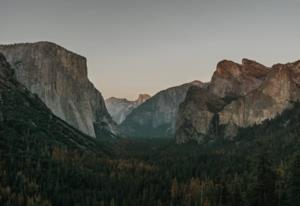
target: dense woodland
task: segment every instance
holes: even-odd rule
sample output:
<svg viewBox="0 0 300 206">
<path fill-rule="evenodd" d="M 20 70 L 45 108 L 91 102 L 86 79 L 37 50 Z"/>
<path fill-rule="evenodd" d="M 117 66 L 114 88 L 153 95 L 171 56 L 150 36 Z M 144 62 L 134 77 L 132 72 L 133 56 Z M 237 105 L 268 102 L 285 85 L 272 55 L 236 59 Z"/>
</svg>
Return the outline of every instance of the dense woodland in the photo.
<svg viewBox="0 0 300 206">
<path fill-rule="evenodd" d="M 69 146 L 68 142 L 59 139 L 64 130 L 58 131 L 50 117 L 45 119 L 43 114 L 34 116 L 43 127 L 38 126 L 29 121 L 24 121 L 25 110 L 13 113 L 11 118 L 0 123 L 0 205 L 7 206 L 13 205 L 22 206 L 47 206 L 51 205 L 64 206 L 82 205 L 91 206 L 153 206 L 157 205 L 180 206 L 280 206 L 288 205 L 293 206 L 300 205 L 300 104 L 297 103 L 294 109 L 287 111 L 275 119 L 254 127 L 240 130 L 238 136 L 233 140 L 227 140 L 219 136 L 208 138 L 206 143 L 199 145 L 193 143 L 182 145 L 176 145 L 174 139 L 123 139 L 91 141 L 86 147 Z"/>
</svg>

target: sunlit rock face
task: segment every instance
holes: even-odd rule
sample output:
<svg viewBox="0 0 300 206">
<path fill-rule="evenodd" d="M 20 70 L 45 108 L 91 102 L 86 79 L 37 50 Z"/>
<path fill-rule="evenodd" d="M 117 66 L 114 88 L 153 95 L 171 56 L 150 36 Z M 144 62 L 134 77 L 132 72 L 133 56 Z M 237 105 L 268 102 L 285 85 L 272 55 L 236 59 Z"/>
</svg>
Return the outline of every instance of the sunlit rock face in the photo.
<svg viewBox="0 0 300 206">
<path fill-rule="evenodd" d="M 246 95 L 246 94 L 255 89 L 259 87 L 266 77 L 270 70 L 270 69 L 254 61 L 246 59 L 242 59 L 242 64 L 238 64 L 231 61 L 226 60 L 219 62 L 211 80 L 209 87 L 210 92 L 220 97 L 225 98 L 234 98 Z"/>
<path fill-rule="evenodd" d="M 93 85 L 89 80 L 87 76 L 87 67 L 86 58 L 69 51 L 55 44 L 47 42 L 39 42 L 37 43 L 31 43 L 8 45 L 4 45 L 0 46 L 0 52 L 2 52 L 15 71 L 17 80 L 27 87 L 33 93 L 37 94 L 51 110 L 53 113 L 71 125 L 85 133 L 93 137 L 100 136 L 103 130 L 107 130 L 115 132 L 115 126 L 110 116 L 107 111 L 102 95 Z"/>
<path fill-rule="evenodd" d="M 121 98 L 111 97 L 105 100 L 106 106 L 108 111 L 116 123 L 121 124 L 132 111 L 151 97 L 150 95 L 146 94 L 140 94 L 136 100 L 132 101 L 130 101 L 124 98 Z"/>
<path fill-rule="evenodd" d="M 186 99 L 180 106 L 176 127 L 176 139 L 178 143 L 184 143 L 193 140 L 200 142 L 206 137 L 213 136 L 216 131 L 222 130 L 222 135 L 227 138 L 232 138 L 236 135 L 238 127 L 248 127 L 253 125 L 262 123 L 264 120 L 273 118 L 291 106 L 293 101 L 299 101 L 300 97 L 300 61 L 293 63 L 273 65 L 271 69 L 253 61 L 244 59 L 241 65 L 230 61 L 223 61 L 219 63 L 210 83 L 208 87 L 202 91 L 196 90 L 188 92 Z M 209 105 L 218 105 L 215 110 L 210 109 Z"/>
<path fill-rule="evenodd" d="M 98 147 L 97 142 L 91 137 L 84 134 L 56 116 L 52 112 L 37 95 L 30 92 L 25 86 L 18 82 L 14 71 L 3 55 L 0 52 L 0 127 L 1 147 L 5 149 L 4 145 L 8 144 L 9 147 L 17 146 L 16 148 L 22 147 L 21 143 L 32 142 L 32 138 L 37 137 L 39 143 L 43 142 L 43 144 L 48 143 L 49 148 L 53 148 L 54 145 L 58 145 L 63 148 L 76 149 L 76 151 L 88 151 L 92 153 L 101 151 L 101 147 Z"/>
<path fill-rule="evenodd" d="M 222 112 L 220 112 L 220 124 L 226 125 L 230 124 L 239 127 L 246 127 L 251 126 L 254 124 L 259 124 L 264 120 L 273 118 L 284 110 L 291 106 L 291 102 L 299 101 L 300 97 L 300 86 L 299 82 L 300 78 L 300 62 L 296 62 L 283 65 L 285 64 L 280 64 L 273 66 L 271 72 L 270 72 L 261 86 L 247 95 L 242 97 L 226 106 Z"/>
<path fill-rule="evenodd" d="M 131 112 L 120 126 L 120 128 L 124 135 L 132 137 L 167 137 L 174 136 L 175 132 L 175 127 L 176 119 L 178 108 L 180 104 L 185 98 L 187 92 L 190 86 L 195 86 L 204 87 L 207 85 L 199 81 L 196 81 L 182 85 L 170 88 L 162 91 L 158 93 L 149 99 Z"/>
</svg>

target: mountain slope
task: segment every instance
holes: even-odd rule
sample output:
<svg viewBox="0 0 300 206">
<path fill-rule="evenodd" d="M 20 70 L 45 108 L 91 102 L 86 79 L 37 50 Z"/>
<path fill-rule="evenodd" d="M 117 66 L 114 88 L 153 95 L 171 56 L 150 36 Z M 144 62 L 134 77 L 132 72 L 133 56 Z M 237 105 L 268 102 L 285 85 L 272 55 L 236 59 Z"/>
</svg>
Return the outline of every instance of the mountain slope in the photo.
<svg viewBox="0 0 300 206">
<path fill-rule="evenodd" d="M 18 141 L 26 141 L 26 136 L 37 136 L 50 145 L 59 145 L 64 147 L 97 152 L 99 149 L 94 139 L 86 135 L 69 125 L 59 118 L 55 116 L 39 98 L 37 95 L 33 94 L 15 79 L 15 75 L 9 64 L 6 61 L 4 56 L 0 52 L 0 123 L 1 127 L 0 131 L 1 137 L 1 144 L 5 145 L 4 141 L 14 141 L 15 138 Z M 20 147 L 27 146 L 21 144 Z"/>
<path fill-rule="evenodd" d="M 123 99 L 112 97 L 105 100 L 105 103 L 108 111 L 112 117 L 115 122 L 119 124 L 123 122 L 126 118 L 132 111 L 134 109 L 143 103 L 150 98 L 150 95 L 144 94 L 140 94 L 136 100 L 132 101 L 126 100 L 128 99 Z"/>
<path fill-rule="evenodd" d="M 101 132 L 108 130 L 115 133 L 115 125 L 107 111 L 105 105 L 102 95 L 93 85 L 89 80 L 87 76 L 87 70 L 86 59 L 55 44 L 48 42 L 31 43 L 8 45 L 4 45 L 0 46 L 0 52 L 2 52 L 15 70 L 17 80 L 27 87 L 33 93 L 37 94 L 53 113 L 76 128 L 89 135 L 94 137 L 101 136 Z"/>
<path fill-rule="evenodd" d="M 222 98 L 234 98 L 246 95 L 246 94 L 260 86 L 269 72 L 270 72 L 270 68 L 263 65 L 252 60 L 247 59 L 243 59 L 241 64 L 226 60 L 219 62 L 210 82 L 209 87 L 210 92 Z"/>
<path fill-rule="evenodd" d="M 195 86 L 204 87 L 205 85 L 203 82 L 195 81 L 190 83 L 184 84 L 180 86 L 170 88 L 162 91 L 158 93 L 149 99 L 131 112 L 120 126 L 121 131 L 125 136 L 136 137 L 169 137 L 175 134 L 175 123 L 178 107 L 180 103 L 184 100 L 187 91 L 189 87 L 193 85 Z"/>
<path fill-rule="evenodd" d="M 184 102 L 180 104 L 177 117 L 176 118 L 176 131 L 175 136 L 177 143 L 185 143 L 192 140 L 199 142 L 202 142 L 207 134 L 212 132 L 214 125 L 218 124 L 216 117 L 216 113 L 222 110 L 226 103 L 223 99 L 210 92 L 205 88 L 191 86 L 188 91 Z"/>
<path fill-rule="evenodd" d="M 213 112 L 206 108 L 199 106 L 202 96 L 194 92 L 188 93 L 187 97 L 180 107 L 180 110 L 177 119 L 177 128 L 176 136 L 177 142 L 182 143 L 186 142 L 190 140 L 194 140 L 201 142 L 205 136 L 212 136 L 210 128 L 215 128 L 215 131 L 221 132 L 226 138 L 233 138 L 237 133 L 238 127 L 247 127 L 258 124 L 267 119 L 271 119 L 289 107 L 291 101 L 298 101 L 300 98 L 299 76 L 300 72 L 300 65 L 299 61 L 294 63 L 282 64 L 278 64 L 268 68 L 260 64 L 253 61 L 244 59 L 241 65 L 230 61 L 222 61 L 217 65 L 217 69 L 212 78 L 212 80 L 205 92 L 220 98 L 218 101 L 224 101 L 223 107 L 219 110 Z M 205 104 L 210 104 L 215 101 L 213 97 L 212 101 L 208 100 Z M 190 104 L 196 104 L 196 107 L 191 107 Z M 183 125 L 189 125 L 187 128 Z"/>
<path fill-rule="evenodd" d="M 93 206 L 104 205 L 141 205 L 145 206 L 164 205 L 237 205 L 241 206 L 258 205 L 257 202 L 264 202 L 259 205 L 293 205 L 299 194 L 299 185 L 295 184 L 299 181 L 300 115 L 300 104 L 291 102 L 292 107 L 286 110 L 274 119 L 265 121 L 261 124 L 239 130 L 236 139 L 228 141 L 221 136 L 213 141 L 208 139 L 205 144 L 189 144 L 181 145 L 175 144 L 174 139 L 128 139 L 122 138 L 114 142 L 113 147 L 106 148 L 95 139 L 85 135 L 53 115 L 40 99 L 15 80 L 13 71 L 0 53 L 0 198 L 0 205 L 37 205 L 41 206 L 62 205 L 89 205 Z M 215 112 L 221 109 L 220 98 L 198 87 L 191 87 L 189 91 L 206 98 L 196 99 L 195 106 Z M 210 99 L 216 100 L 215 104 L 207 104 Z"/>
<path fill-rule="evenodd" d="M 300 61 L 293 63 L 273 65 L 272 69 L 261 86 L 247 95 L 231 103 L 225 107 L 223 111 L 220 112 L 220 125 L 232 125 L 238 127 L 246 127 L 251 126 L 255 124 L 259 124 L 263 121 L 267 119 L 271 119 L 285 110 L 291 106 L 290 102 L 299 101 L 300 99 Z"/>
</svg>

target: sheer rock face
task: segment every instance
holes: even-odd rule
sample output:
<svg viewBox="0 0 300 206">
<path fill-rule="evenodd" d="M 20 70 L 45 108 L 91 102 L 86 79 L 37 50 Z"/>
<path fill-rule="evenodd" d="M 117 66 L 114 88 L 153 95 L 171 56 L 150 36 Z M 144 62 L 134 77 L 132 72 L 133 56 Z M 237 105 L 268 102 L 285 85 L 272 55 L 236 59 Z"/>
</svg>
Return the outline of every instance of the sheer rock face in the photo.
<svg viewBox="0 0 300 206">
<path fill-rule="evenodd" d="M 23 85 L 18 82 L 14 71 L 4 57 L 0 52 L 0 121 L 1 129 L 5 129 L 0 133 L 4 134 L 3 131 L 14 132 L 9 135 L 9 137 L 32 137 L 36 134 L 50 145 L 57 145 L 77 149 L 80 151 L 101 152 L 101 148 L 97 145 L 95 139 L 84 134 L 56 116 L 51 111 L 37 95 L 32 93 Z M 12 143 L 3 141 L 2 143 Z"/>
<path fill-rule="evenodd" d="M 126 136 L 139 137 L 164 137 L 173 136 L 175 132 L 175 126 L 177 113 L 179 105 L 185 98 L 188 88 L 193 85 L 203 87 L 207 84 L 197 81 L 195 81 L 190 83 L 175 87 L 170 88 L 162 91 L 158 93 L 149 99 L 131 112 L 120 126 L 121 130 Z"/>
<path fill-rule="evenodd" d="M 246 127 L 251 126 L 254 124 L 259 124 L 264 120 L 273 118 L 284 110 L 291 106 L 291 102 L 298 101 L 300 100 L 300 61 L 295 63 L 290 63 L 285 65 L 281 64 L 276 65 L 272 67 L 272 71 L 268 75 L 266 79 L 261 86 L 261 87 L 253 91 L 247 95 L 233 102 L 226 106 L 222 112 L 220 112 L 220 124 L 227 125 L 234 125 L 238 127 Z"/>
<path fill-rule="evenodd" d="M 187 95 L 183 103 L 180 105 L 177 118 L 176 125 L 176 139 L 177 143 L 185 143 L 191 140 L 197 141 L 198 143 L 202 142 L 205 137 L 210 131 L 212 129 L 211 125 L 213 125 L 216 118 L 215 114 L 222 109 L 225 104 L 225 101 L 210 92 L 206 88 L 191 86 L 188 91 Z"/>
<path fill-rule="evenodd" d="M 291 102 L 300 100 L 300 61 L 293 63 L 274 65 L 271 69 L 252 61 L 244 59 L 242 65 L 237 64 L 229 61 L 223 61 L 218 64 L 217 69 L 212 78 L 212 80 L 206 91 L 199 91 L 189 92 L 185 100 L 180 107 L 177 122 L 176 139 L 178 143 L 183 143 L 191 140 L 195 140 L 201 142 L 205 136 L 211 136 L 211 128 L 222 128 L 226 138 L 234 138 L 239 127 L 246 127 L 262 123 L 264 120 L 273 118 L 291 106 Z M 225 103 L 217 110 L 213 111 L 204 105 L 208 105 L 212 102 L 216 102 L 216 97 L 218 97 L 217 101 Z M 209 93 L 211 98 L 207 98 Z"/>
<path fill-rule="evenodd" d="M 87 70 L 86 59 L 59 46 L 48 42 L 37 42 L 39 43 L 7 45 L 0 46 L 0 52 L 2 52 L 15 71 L 17 80 L 27 87 L 33 93 L 37 94 L 53 113 L 67 122 L 71 125 L 85 133 L 93 137 L 100 136 L 101 131 L 106 130 L 114 131 L 114 124 L 106 109 L 102 95 L 93 85 L 88 79 L 87 74 Z"/>
<path fill-rule="evenodd" d="M 136 100 L 134 101 L 130 101 L 126 99 L 122 98 L 124 99 L 119 98 L 111 97 L 105 100 L 106 106 L 109 112 L 113 119 L 116 123 L 121 124 L 132 111 L 132 110 L 136 108 L 150 98 L 151 96 L 147 94 L 140 94 Z"/>
<path fill-rule="evenodd" d="M 246 95 L 246 94 L 255 89 L 259 87 L 264 80 L 268 73 L 269 73 L 270 69 L 254 61 L 246 59 L 242 59 L 242 64 L 233 63 L 235 62 L 225 60 L 218 63 L 217 68 L 213 75 L 209 88 L 212 93 L 220 97 L 225 98 L 225 97 L 230 98 L 234 98 Z"/>
</svg>

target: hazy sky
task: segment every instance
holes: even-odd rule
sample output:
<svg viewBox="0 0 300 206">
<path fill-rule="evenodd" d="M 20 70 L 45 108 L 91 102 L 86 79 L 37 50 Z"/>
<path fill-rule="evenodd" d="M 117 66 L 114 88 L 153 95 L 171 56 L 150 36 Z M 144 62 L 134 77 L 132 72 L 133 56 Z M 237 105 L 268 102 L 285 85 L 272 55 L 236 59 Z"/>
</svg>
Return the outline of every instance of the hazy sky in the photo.
<svg viewBox="0 0 300 206">
<path fill-rule="evenodd" d="M 134 99 L 138 93 L 146 93 L 153 94 L 162 89 L 197 79 L 205 81 L 209 80 L 218 61 L 225 59 L 229 59 L 240 62 L 243 57 L 255 59 L 267 65 L 279 62 L 293 61 L 300 58 L 300 0 L 137 0 L 0 0 L 0 44 L 20 42 L 32 42 L 44 40 L 51 41 L 87 57 L 89 70 L 89 77 L 105 97 L 113 96 Z"/>
</svg>

